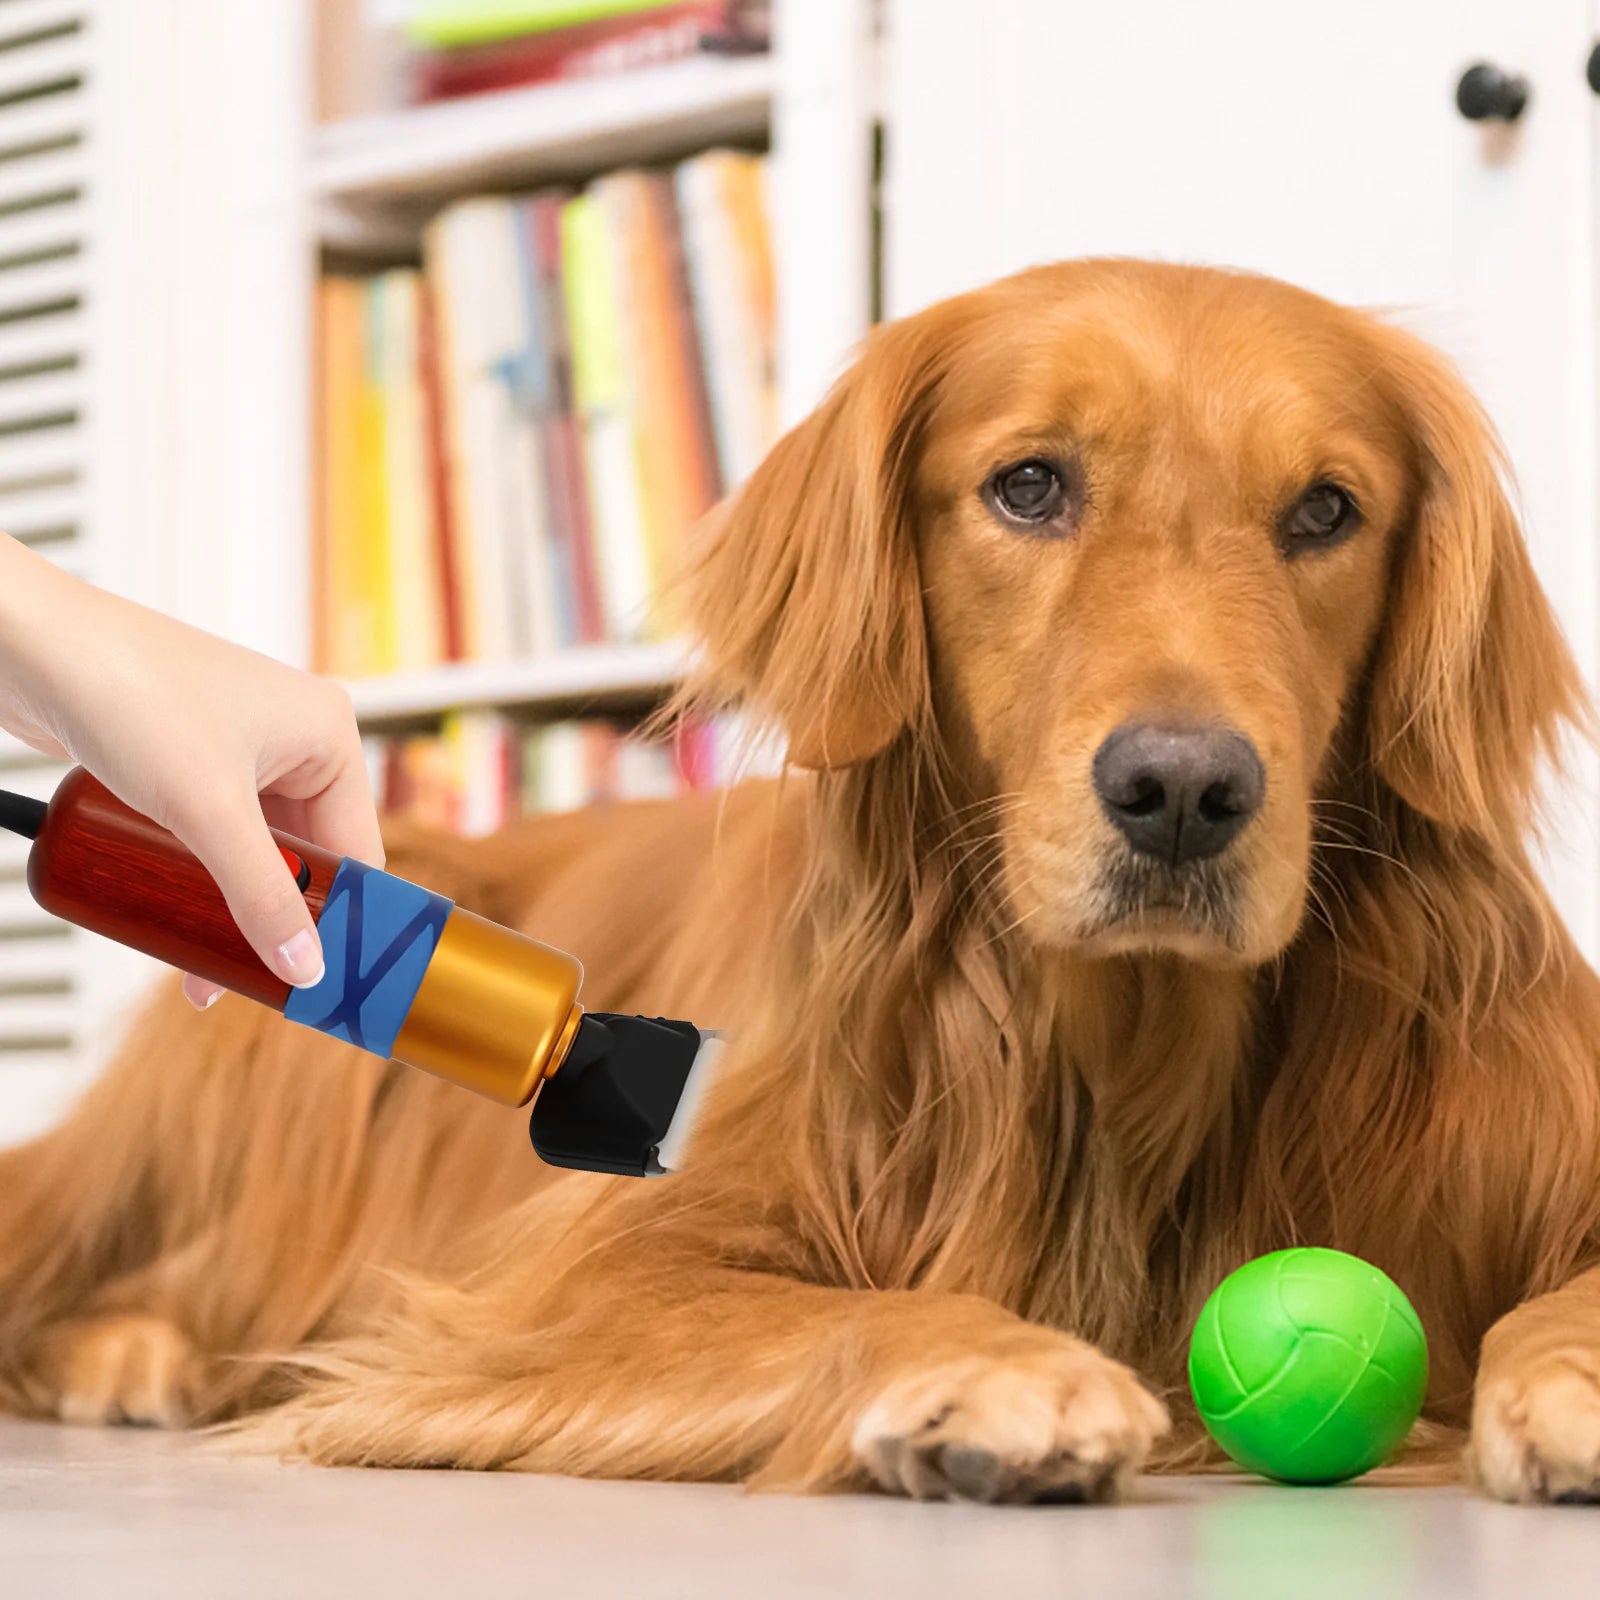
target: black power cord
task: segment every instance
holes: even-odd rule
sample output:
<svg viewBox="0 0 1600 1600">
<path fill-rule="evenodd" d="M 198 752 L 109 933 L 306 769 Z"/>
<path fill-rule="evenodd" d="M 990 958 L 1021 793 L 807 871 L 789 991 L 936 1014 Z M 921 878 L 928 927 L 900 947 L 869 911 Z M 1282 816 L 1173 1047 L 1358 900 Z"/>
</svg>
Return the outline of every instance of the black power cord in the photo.
<svg viewBox="0 0 1600 1600">
<path fill-rule="evenodd" d="M 47 808 L 46 801 L 0 789 L 0 828 L 31 839 L 37 838 L 44 824 Z"/>
</svg>

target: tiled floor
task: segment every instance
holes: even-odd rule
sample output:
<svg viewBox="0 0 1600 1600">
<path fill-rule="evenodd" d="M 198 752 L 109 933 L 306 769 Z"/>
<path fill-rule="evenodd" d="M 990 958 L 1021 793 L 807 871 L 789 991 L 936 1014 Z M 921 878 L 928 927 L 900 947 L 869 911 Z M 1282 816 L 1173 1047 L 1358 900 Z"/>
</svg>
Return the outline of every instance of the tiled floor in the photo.
<svg viewBox="0 0 1600 1600">
<path fill-rule="evenodd" d="M 1160 1481 L 1143 1485 L 1138 1503 L 1114 1508 L 996 1509 L 910 1504 L 868 1497 L 806 1500 L 703 1487 L 590 1483 L 503 1475 L 324 1471 L 223 1455 L 187 1439 L 149 1433 L 89 1431 L 0 1422 L 0 1595 L 17 1600 L 339 1596 L 339 1600 L 626 1597 L 630 1600 L 785 1600 L 805 1596 L 1069 1596 L 1095 1600 L 1409 1600 L 1600 1595 L 1600 1507 L 1524 1511 L 1487 1504 L 1458 1491 L 1399 1489 L 1285 1490 L 1239 1481 Z"/>
</svg>

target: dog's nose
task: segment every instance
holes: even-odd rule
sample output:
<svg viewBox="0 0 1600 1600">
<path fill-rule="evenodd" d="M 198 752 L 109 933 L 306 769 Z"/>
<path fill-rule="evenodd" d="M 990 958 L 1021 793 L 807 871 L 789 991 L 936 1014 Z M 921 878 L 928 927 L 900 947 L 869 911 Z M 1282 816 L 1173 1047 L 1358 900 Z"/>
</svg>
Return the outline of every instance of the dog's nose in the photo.
<svg viewBox="0 0 1600 1600">
<path fill-rule="evenodd" d="M 1095 791 L 1106 814 L 1136 850 L 1175 865 L 1219 854 L 1262 807 L 1266 774 L 1253 744 L 1241 733 L 1226 727 L 1189 728 L 1148 724 L 1124 724 L 1108 736 L 1095 755 L 1092 773 Z"/>
</svg>

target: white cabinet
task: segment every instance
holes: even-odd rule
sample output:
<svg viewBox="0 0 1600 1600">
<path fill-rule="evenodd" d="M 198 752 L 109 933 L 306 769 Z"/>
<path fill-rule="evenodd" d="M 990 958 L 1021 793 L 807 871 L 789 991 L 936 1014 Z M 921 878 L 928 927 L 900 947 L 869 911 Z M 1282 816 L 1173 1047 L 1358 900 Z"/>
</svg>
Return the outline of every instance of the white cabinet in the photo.
<svg viewBox="0 0 1600 1600">
<path fill-rule="evenodd" d="M 1505 436 L 1522 489 L 1533 556 L 1591 685 L 1600 680 L 1600 573 L 1596 557 L 1596 100 L 1584 77 L 1595 30 L 1588 0 L 1343 0 L 1337 5 L 1283 5 L 1280 0 L 1145 0 L 1134 6 L 1087 0 L 989 0 L 980 10 L 953 0 L 891 0 L 887 58 L 886 300 L 893 315 L 1034 262 L 1088 254 L 1127 254 L 1241 266 L 1280 276 L 1344 302 L 1388 308 L 1457 357 Z M 1564 914 L 1592 957 L 1600 947 L 1600 792 L 1592 763 L 1579 761 L 1577 793 L 1560 798 L 1560 844 L 1546 872 Z M 1481 60 L 1527 77 L 1532 99 L 1514 125 L 1468 122 L 1455 107 L 1462 70 Z"/>
</svg>

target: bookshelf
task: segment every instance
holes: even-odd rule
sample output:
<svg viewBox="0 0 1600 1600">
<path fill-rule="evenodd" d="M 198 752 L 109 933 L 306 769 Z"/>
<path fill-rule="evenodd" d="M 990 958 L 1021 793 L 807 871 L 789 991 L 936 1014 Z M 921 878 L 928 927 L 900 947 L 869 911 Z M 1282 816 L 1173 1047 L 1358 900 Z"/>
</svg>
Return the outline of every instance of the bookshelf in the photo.
<svg viewBox="0 0 1600 1600">
<path fill-rule="evenodd" d="M 653 704 L 672 691 L 689 659 L 685 644 L 669 641 L 649 644 L 589 646 L 525 661 L 455 663 L 423 672 L 351 681 L 346 684 L 361 725 L 378 732 L 427 722 L 454 710 L 503 709 L 526 719 L 553 718 Z"/>
<path fill-rule="evenodd" d="M 608 78 L 509 90 L 387 114 L 354 118 L 320 127 L 312 134 L 308 189 L 318 209 L 324 239 L 343 249 L 360 247 L 363 212 L 379 224 L 373 242 L 385 250 L 441 200 L 480 189 L 534 187 L 630 163 L 667 161 L 714 144 L 765 141 L 770 128 L 776 69 L 771 56 L 695 59 Z"/>
<path fill-rule="evenodd" d="M 783 420 L 790 423 L 811 407 L 869 323 L 872 124 L 876 101 L 870 0 L 775 0 L 775 47 L 769 55 L 741 58 L 703 57 L 610 77 L 503 91 L 451 102 L 347 119 L 308 128 L 299 180 L 314 258 L 373 267 L 416 256 L 421 228 L 445 203 L 474 193 L 523 190 L 558 182 L 578 182 L 621 165 L 666 165 L 713 145 L 768 146 L 775 152 L 772 203 L 779 296 L 779 364 Z M 475 662 L 346 683 L 364 730 L 420 729 L 456 710 L 507 710 L 523 721 L 554 719 L 582 710 L 639 709 L 658 703 L 673 689 L 689 652 L 686 643 L 584 647 L 533 661 Z"/>
</svg>

